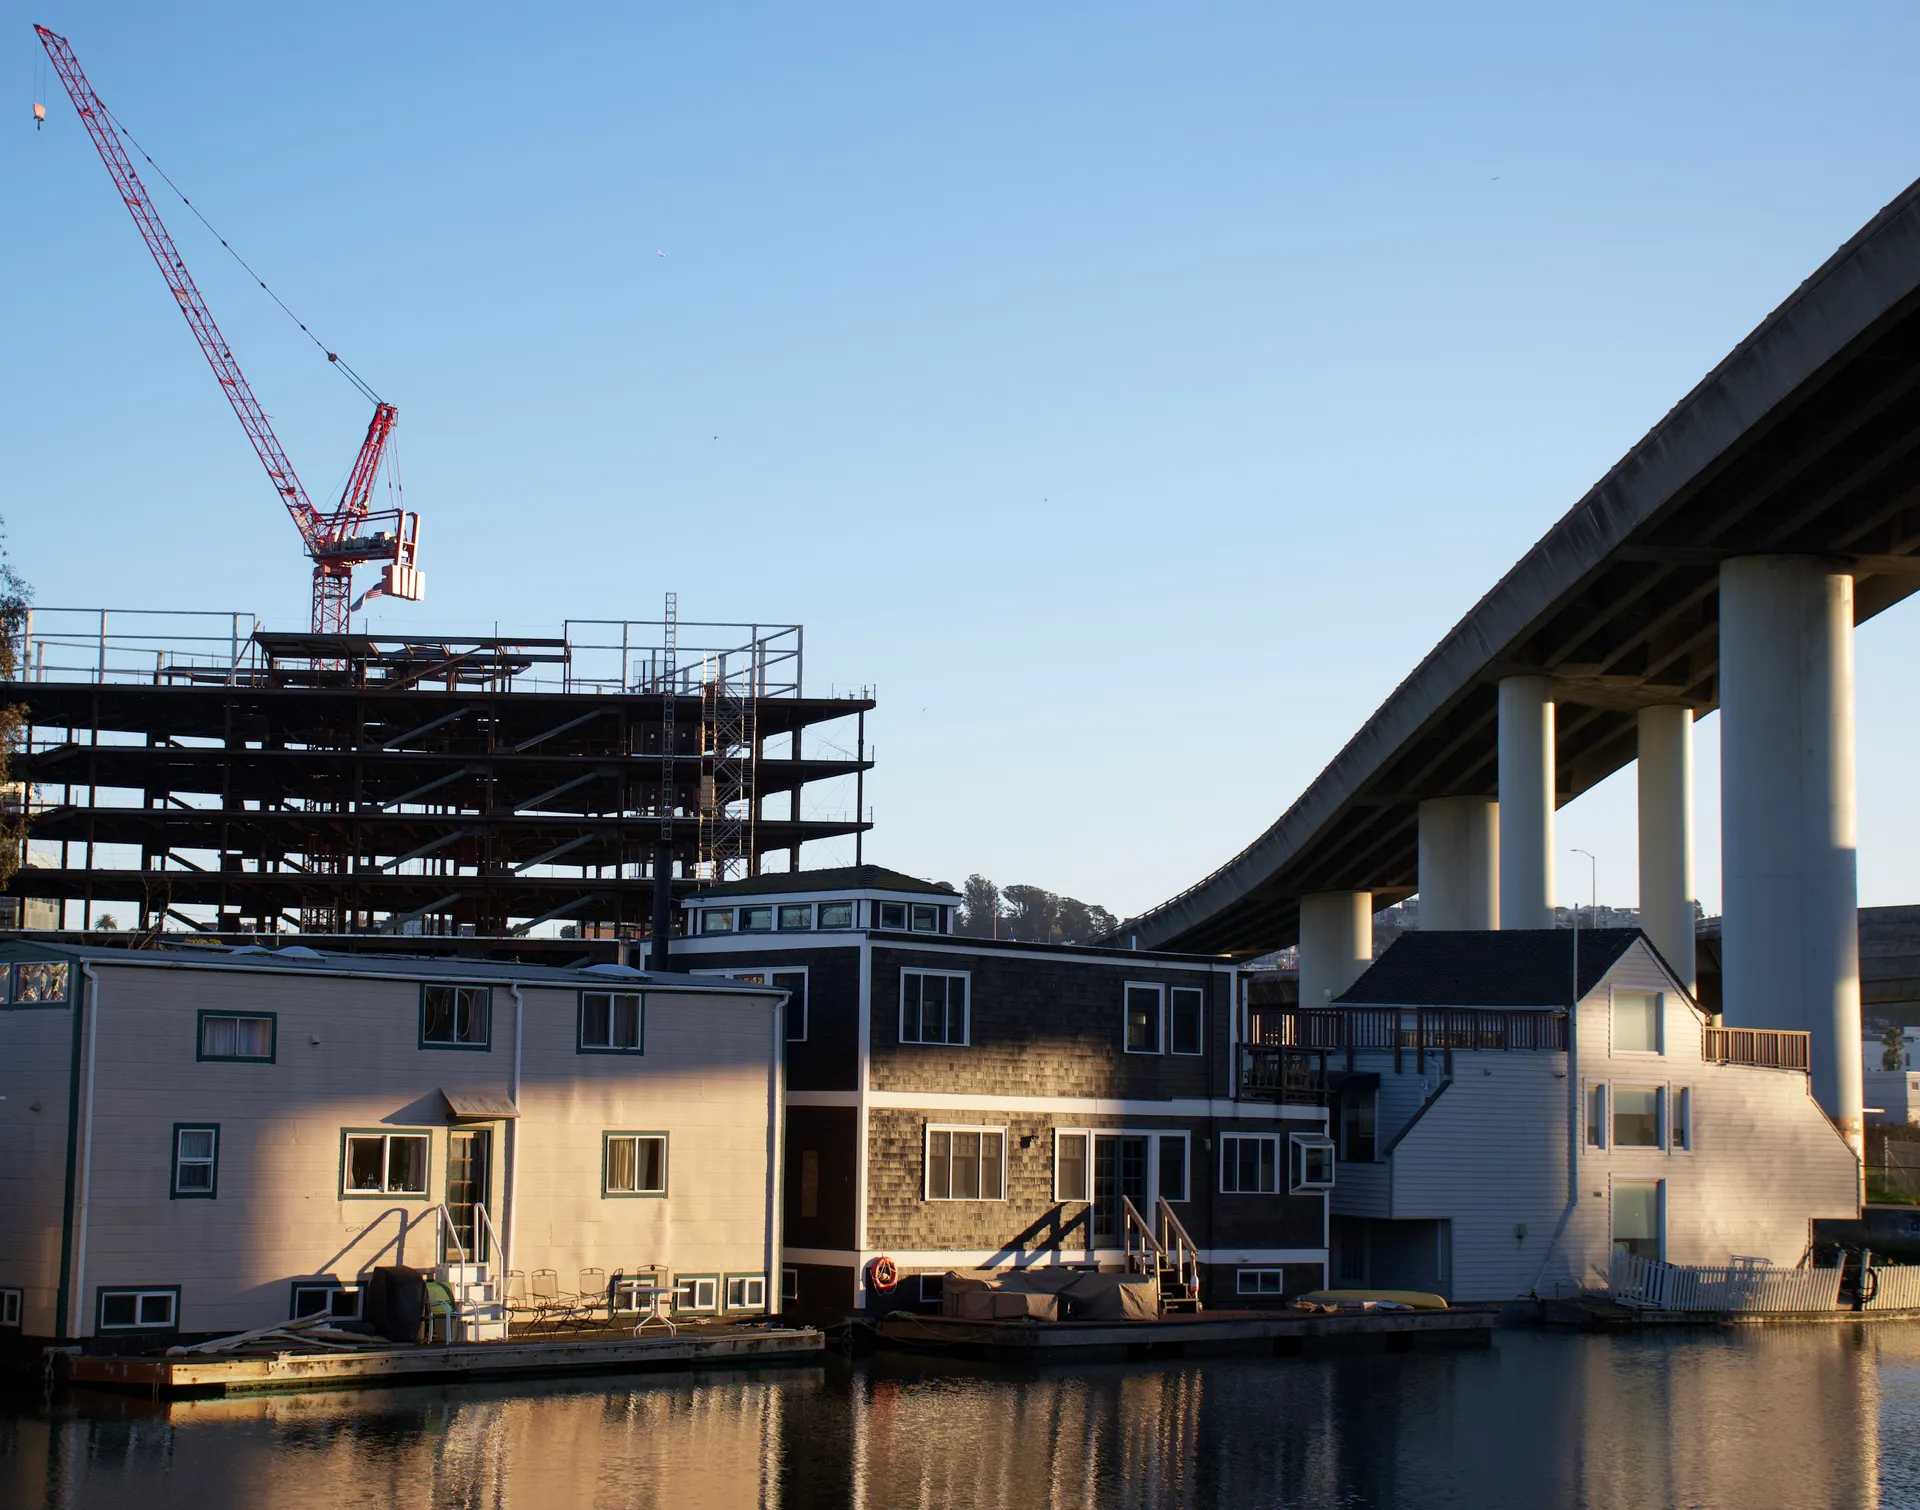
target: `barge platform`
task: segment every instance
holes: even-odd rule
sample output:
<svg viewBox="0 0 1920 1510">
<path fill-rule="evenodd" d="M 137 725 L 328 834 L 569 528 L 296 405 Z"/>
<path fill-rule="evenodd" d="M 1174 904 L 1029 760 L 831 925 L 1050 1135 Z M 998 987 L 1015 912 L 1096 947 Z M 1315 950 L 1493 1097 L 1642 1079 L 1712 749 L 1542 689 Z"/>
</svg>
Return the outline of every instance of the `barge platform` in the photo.
<svg viewBox="0 0 1920 1510">
<path fill-rule="evenodd" d="M 825 1347 L 824 1333 L 807 1327 L 756 1326 L 711 1330 L 682 1329 L 678 1335 L 579 1335 L 440 1345 L 397 1346 L 333 1352 L 287 1351 L 260 1356 L 222 1356 L 215 1354 L 124 1356 L 70 1356 L 64 1372 L 69 1385 L 133 1392 L 155 1398 L 235 1395 L 274 1391 L 371 1388 L 411 1383 L 635 1371 L 667 1367 L 762 1364 L 817 1359 Z"/>
<path fill-rule="evenodd" d="M 1021 1362 L 1095 1362 L 1219 1356 L 1308 1356 L 1331 1350 L 1400 1352 L 1421 1348 L 1488 1347 L 1500 1318 L 1496 1307 L 1458 1307 L 1442 1311 L 1342 1312 L 1213 1311 L 1148 1320 L 1100 1321 L 972 1320 L 894 1311 L 874 1325 L 878 1347 Z"/>
</svg>

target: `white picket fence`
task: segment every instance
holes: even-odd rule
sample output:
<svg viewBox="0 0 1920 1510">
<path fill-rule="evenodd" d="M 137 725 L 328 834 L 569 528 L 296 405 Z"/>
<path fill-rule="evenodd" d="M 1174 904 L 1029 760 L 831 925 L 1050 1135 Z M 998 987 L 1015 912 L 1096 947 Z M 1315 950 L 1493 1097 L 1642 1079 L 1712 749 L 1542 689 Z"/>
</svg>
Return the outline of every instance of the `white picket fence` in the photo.
<svg viewBox="0 0 1920 1510">
<path fill-rule="evenodd" d="M 1617 1254 L 1612 1261 L 1608 1295 L 1623 1304 L 1669 1311 L 1737 1313 L 1825 1312 L 1837 1307 L 1841 1268 L 1779 1268 L 1751 1261 L 1722 1266 L 1682 1266 Z"/>
<path fill-rule="evenodd" d="M 1920 1265 L 1875 1266 L 1872 1271 L 1875 1284 L 1872 1298 L 1865 1302 L 1864 1309 L 1871 1311 L 1920 1309 Z"/>
</svg>

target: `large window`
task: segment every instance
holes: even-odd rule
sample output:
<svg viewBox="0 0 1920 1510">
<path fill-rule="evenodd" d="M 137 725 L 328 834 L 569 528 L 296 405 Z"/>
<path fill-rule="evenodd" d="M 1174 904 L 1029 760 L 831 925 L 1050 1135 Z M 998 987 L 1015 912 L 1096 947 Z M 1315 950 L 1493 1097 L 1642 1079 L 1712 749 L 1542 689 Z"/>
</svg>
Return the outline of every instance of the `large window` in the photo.
<svg viewBox="0 0 1920 1510">
<path fill-rule="evenodd" d="M 1055 1199 L 1059 1201 L 1082 1202 L 1089 1200 L 1089 1134 L 1084 1131 L 1056 1131 L 1055 1148 Z"/>
<path fill-rule="evenodd" d="M 610 1132 L 605 1135 L 603 1195 L 609 1197 L 632 1196 L 661 1197 L 667 1194 L 667 1165 L 668 1139 L 665 1133 Z"/>
<path fill-rule="evenodd" d="M 580 1032 L 579 1047 L 582 1052 L 611 1052 L 638 1053 L 644 1050 L 644 1012 L 642 996 L 638 993 L 582 992 L 580 998 Z"/>
<path fill-rule="evenodd" d="M 911 929 L 916 932 L 940 932 L 940 908 L 933 905 L 913 904 L 911 911 Z"/>
<path fill-rule="evenodd" d="M 732 909 L 704 909 L 700 915 L 700 928 L 702 933 L 707 935 L 732 933 L 734 929 L 734 914 Z"/>
<path fill-rule="evenodd" d="M 835 903 L 821 903 L 818 910 L 818 927 L 823 930 L 847 929 L 853 927 L 853 904 L 849 901 Z"/>
<path fill-rule="evenodd" d="M 907 1043 L 940 1044 L 964 1044 L 968 1043 L 968 976 L 963 973 L 908 970 L 902 972 L 901 1041 Z"/>
<path fill-rule="evenodd" d="M 98 1292 L 98 1329 L 102 1331 L 168 1330 L 177 1329 L 179 1308 L 179 1287 L 103 1287 Z"/>
<path fill-rule="evenodd" d="M 272 1062 L 275 1056 L 276 1013 L 235 1014 L 201 1011 L 198 1015 L 199 1038 L 197 1056 L 200 1060 Z"/>
<path fill-rule="evenodd" d="M 1296 1134 L 1290 1137 L 1289 1189 L 1294 1192 L 1316 1192 L 1331 1189 L 1335 1182 L 1335 1146 L 1333 1140 L 1322 1134 Z"/>
<path fill-rule="evenodd" d="M 171 1195 L 175 1198 L 214 1198 L 217 1192 L 217 1166 L 219 1127 L 213 1124 L 193 1125 L 176 1124 L 173 1130 L 173 1156 Z"/>
<path fill-rule="evenodd" d="M 1612 1086 L 1612 1143 L 1615 1148 L 1659 1148 L 1662 1144 L 1661 1111 L 1662 1093 L 1660 1087 Z"/>
<path fill-rule="evenodd" d="M 1662 1052 L 1661 1030 L 1662 994 L 1657 992 L 1617 989 L 1612 992 L 1612 1051 L 1618 1054 L 1658 1054 Z"/>
<path fill-rule="evenodd" d="M 1169 991 L 1170 1045 L 1173 1054 L 1196 1055 L 1202 1053 L 1202 1030 L 1204 994 L 1199 988 L 1175 987 Z"/>
<path fill-rule="evenodd" d="M 349 1130 L 343 1134 L 343 1195 L 352 1199 L 394 1195 L 423 1196 L 427 1193 L 430 1135 L 425 1132 L 393 1133 L 374 1130 Z"/>
<path fill-rule="evenodd" d="M 813 925 L 813 904 L 788 904 L 778 907 L 778 926 L 781 931 L 802 931 L 811 929 Z"/>
<path fill-rule="evenodd" d="M 1339 1110 L 1340 1158 L 1349 1163 L 1372 1163 L 1376 1156 L 1376 1123 L 1377 1091 L 1371 1090 L 1343 1090 L 1339 1094 Z"/>
<path fill-rule="evenodd" d="M 739 911 L 739 927 L 741 932 L 767 932 L 774 930 L 774 908 L 770 905 L 742 907 Z"/>
<path fill-rule="evenodd" d="M 1221 1190 L 1225 1193 L 1277 1193 L 1279 1153 L 1277 1135 L 1227 1135 L 1221 1137 Z"/>
<path fill-rule="evenodd" d="M 1663 1182 L 1614 1180 L 1612 1187 L 1612 1236 L 1615 1253 L 1658 1261 L 1662 1255 Z"/>
<path fill-rule="evenodd" d="M 1124 992 L 1124 1050 L 1129 1053 L 1157 1054 L 1162 1052 L 1163 1028 L 1163 988 L 1157 985 L 1128 984 Z"/>
<path fill-rule="evenodd" d="M 926 1198 L 930 1200 L 1002 1200 L 1005 1193 L 1005 1128 L 928 1126 L 926 1137 Z"/>
<path fill-rule="evenodd" d="M 486 1049 L 489 1044 L 491 991 L 488 987 L 428 985 L 421 989 L 421 1044 L 426 1047 L 476 1049 Z"/>
</svg>

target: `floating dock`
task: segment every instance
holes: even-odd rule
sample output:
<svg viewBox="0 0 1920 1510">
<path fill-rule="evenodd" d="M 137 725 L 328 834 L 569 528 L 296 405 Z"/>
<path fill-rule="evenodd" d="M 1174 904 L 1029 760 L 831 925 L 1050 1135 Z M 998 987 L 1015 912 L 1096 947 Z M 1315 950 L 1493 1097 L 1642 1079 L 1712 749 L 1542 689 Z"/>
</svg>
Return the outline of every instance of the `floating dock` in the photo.
<svg viewBox="0 0 1920 1510">
<path fill-rule="evenodd" d="M 692 1365 L 758 1364 L 815 1358 L 824 1350 L 824 1334 L 812 1328 L 756 1327 L 714 1332 L 684 1330 L 678 1335 L 540 1338 L 438 1346 L 404 1346 L 336 1352 L 291 1351 L 267 1356 L 229 1357 L 208 1354 L 134 1357 L 76 1356 L 68 1364 L 66 1378 L 71 1385 L 131 1391 L 157 1398 L 296 1390 L 369 1388 L 419 1382 L 632 1371 Z"/>
<path fill-rule="evenodd" d="M 1293 1312 L 1218 1311 L 1141 1321 L 979 1321 L 895 1312 L 876 1324 L 878 1346 L 1025 1362 L 1087 1362 L 1218 1356 L 1302 1356 L 1332 1350 L 1396 1352 L 1429 1347 L 1484 1347 L 1500 1319 L 1497 1308 L 1464 1307 L 1440 1311 L 1350 1312 Z"/>
</svg>

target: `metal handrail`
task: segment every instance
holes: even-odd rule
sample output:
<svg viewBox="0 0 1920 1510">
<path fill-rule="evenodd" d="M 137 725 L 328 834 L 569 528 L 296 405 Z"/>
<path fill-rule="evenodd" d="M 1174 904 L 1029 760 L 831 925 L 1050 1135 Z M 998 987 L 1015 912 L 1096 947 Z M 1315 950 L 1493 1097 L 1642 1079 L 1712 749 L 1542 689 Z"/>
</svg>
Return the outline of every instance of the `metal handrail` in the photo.
<svg viewBox="0 0 1920 1510">
<path fill-rule="evenodd" d="M 441 1201 L 435 1208 L 439 1220 L 440 1234 L 443 1239 L 450 1238 L 459 1255 L 458 1262 L 465 1264 L 470 1262 L 465 1246 L 460 1240 L 457 1226 L 446 1203 Z"/>
</svg>

